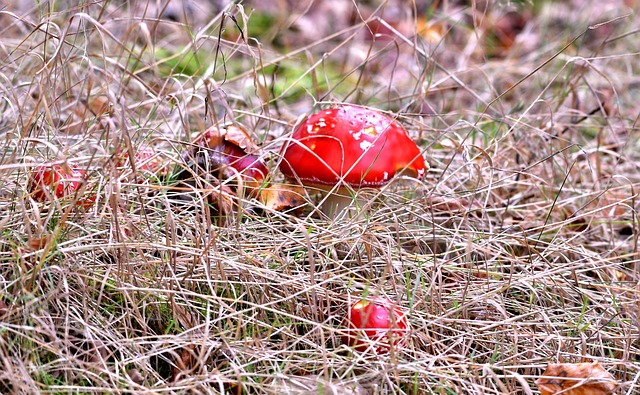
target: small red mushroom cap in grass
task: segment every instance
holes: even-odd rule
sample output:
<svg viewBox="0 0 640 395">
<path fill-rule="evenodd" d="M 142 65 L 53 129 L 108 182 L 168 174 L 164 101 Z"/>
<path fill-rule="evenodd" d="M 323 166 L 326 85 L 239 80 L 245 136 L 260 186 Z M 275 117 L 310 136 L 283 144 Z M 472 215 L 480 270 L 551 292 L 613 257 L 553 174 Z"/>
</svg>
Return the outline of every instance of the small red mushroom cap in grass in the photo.
<svg viewBox="0 0 640 395">
<path fill-rule="evenodd" d="M 88 178 L 85 171 L 69 166 L 65 166 L 54 164 L 52 165 L 43 165 L 39 166 L 31 172 L 28 182 L 27 187 L 35 200 L 42 202 L 54 198 L 62 198 L 66 196 L 72 196 L 82 185 Z"/>
<path fill-rule="evenodd" d="M 404 127 L 398 122 L 375 110 L 357 106 L 344 104 L 320 111 L 310 116 L 297 126 L 292 135 L 281 151 L 282 160 L 279 168 L 287 178 L 300 181 L 303 185 L 314 186 L 327 190 L 349 187 L 355 189 L 366 187 L 378 188 L 383 186 L 399 173 L 421 179 L 425 174 L 428 168 L 420 149 L 410 137 Z"/>
<path fill-rule="evenodd" d="M 197 148 L 188 153 L 187 162 L 194 162 L 199 167 L 208 171 L 218 172 L 220 178 L 226 180 L 240 176 L 243 186 L 253 192 L 266 185 L 268 179 L 269 171 L 260 154 L 260 149 L 253 141 L 249 132 L 241 125 L 226 124 L 221 126 L 212 126 L 194 139 L 193 145 Z M 206 149 L 201 152 L 201 148 Z"/>
<path fill-rule="evenodd" d="M 391 348 L 403 345 L 408 335 L 409 325 L 406 315 L 401 309 L 392 302 L 386 299 L 372 299 L 370 300 L 362 300 L 354 304 L 350 309 L 344 323 L 348 329 L 342 338 L 343 343 L 359 351 L 363 352 L 372 349 L 378 354 L 387 353 Z"/>
<path fill-rule="evenodd" d="M 134 162 L 136 170 L 146 177 L 152 176 L 165 177 L 169 174 L 169 167 L 168 163 L 164 162 L 162 158 L 155 149 L 148 147 L 138 148 L 134 153 Z M 115 154 L 116 166 L 128 169 L 132 167 L 130 162 L 129 152 L 125 151 L 121 151 Z"/>
</svg>

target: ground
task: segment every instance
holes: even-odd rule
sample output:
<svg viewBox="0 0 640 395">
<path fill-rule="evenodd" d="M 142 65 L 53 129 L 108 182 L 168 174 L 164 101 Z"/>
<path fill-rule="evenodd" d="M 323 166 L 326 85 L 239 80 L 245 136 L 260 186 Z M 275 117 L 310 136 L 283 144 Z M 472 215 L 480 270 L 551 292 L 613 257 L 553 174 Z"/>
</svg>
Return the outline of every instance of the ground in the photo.
<svg viewBox="0 0 640 395">
<path fill-rule="evenodd" d="M 640 283 L 638 247 L 639 133 L 640 100 L 637 1 L 429 2 L 318 0 L 298 2 L 125 1 L 0 3 L 0 210 L 0 393 L 149 393 L 540 394 L 535 382 L 549 364 L 597 361 L 616 379 L 620 395 L 640 391 Z M 315 209 L 323 196 L 308 188 L 303 205 L 288 209 L 265 205 L 259 189 L 290 182 L 278 170 L 280 149 L 304 116 L 342 101 L 379 109 L 403 124 L 431 167 L 424 178 L 400 177 L 383 189 L 366 191 L 363 213 L 328 218 Z M 243 191 L 234 173 L 196 174 L 187 157 L 199 132 L 226 122 L 241 122 L 270 175 L 257 191 Z M 407 340 L 385 353 L 355 350 L 342 344 L 345 316 L 352 303 L 371 297 L 391 299 L 406 314 L 410 327 Z M 34 192 L 30 176 L 40 166 L 54 164 L 86 171 L 52 193 Z"/>
</svg>

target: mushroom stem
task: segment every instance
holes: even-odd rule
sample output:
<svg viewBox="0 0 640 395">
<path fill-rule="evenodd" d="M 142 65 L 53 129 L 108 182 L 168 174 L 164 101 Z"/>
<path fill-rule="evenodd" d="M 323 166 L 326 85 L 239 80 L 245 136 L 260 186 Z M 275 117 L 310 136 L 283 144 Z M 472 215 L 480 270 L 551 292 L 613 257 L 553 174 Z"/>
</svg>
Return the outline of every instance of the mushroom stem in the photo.
<svg viewBox="0 0 640 395">
<path fill-rule="evenodd" d="M 357 191 L 342 188 L 335 190 L 337 189 L 328 190 L 321 200 L 320 203 L 320 209 L 325 215 L 331 219 L 335 219 L 343 213 L 352 219 L 362 214 L 362 208 L 367 202 Z"/>
</svg>

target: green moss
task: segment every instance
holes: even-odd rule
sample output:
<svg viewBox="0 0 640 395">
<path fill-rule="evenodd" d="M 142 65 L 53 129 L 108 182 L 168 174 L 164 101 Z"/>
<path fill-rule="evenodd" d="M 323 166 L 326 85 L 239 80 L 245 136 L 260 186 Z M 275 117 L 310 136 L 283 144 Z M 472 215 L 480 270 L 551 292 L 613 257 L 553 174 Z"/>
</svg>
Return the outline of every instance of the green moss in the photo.
<svg viewBox="0 0 640 395">
<path fill-rule="evenodd" d="M 160 75 L 164 77 L 177 75 L 196 76 L 201 76 L 206 69 L 210 61 L 204 51 L 188 52 L 184 54 L 172 52 L 172 51 L 162 48 L 156 48 L 154 54 Z"/>
</svg>

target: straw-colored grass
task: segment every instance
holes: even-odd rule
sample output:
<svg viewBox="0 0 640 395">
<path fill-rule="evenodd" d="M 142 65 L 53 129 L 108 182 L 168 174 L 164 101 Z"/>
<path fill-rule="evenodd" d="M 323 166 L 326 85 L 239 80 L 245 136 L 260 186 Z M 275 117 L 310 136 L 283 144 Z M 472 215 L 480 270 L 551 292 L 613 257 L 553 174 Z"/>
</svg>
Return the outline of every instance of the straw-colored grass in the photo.
<svg viewBox="0 0 640 395">
<path fill-rule="evenodd" d="M 527 22 L 513 44 L 502 49 L 496 42 L 497 21 L 516 7 L 499 1 L 484 9 L 448 4 L 426 9 L 418 3 L 417 15 L 430 15 L 428 34 L 398 24 L 374 41 L 364 21 L 393 13 L 391 2 L 356 6 L 347 1 L 300 3 L 285 11 L 272 1 L 241 6 L 194 0 L 173 2 L 162 13 L 164 2 L 39 2 L 32 9 L 16 1 L 0 11 L 0 393 L 142 393 L 539 394 L 534 382 L 548 363 L 598 360 L 619 382 L 620 395 L 640 392 L 640 289 L 637 215 L 640 174 L 638 167 L 639 70 L 637 1 L 533 2 L 518 9 Z M 370 194 L 371 200 L 364 215 L 328 220 L 312 209 L 318 201 L 312 190 L 303 215 L 267 210 L 253 198 L 235 200 L 240 207 L 222 218 L 214 203 L 233 181 L 204 176 L 185 184 L 171 176 L 163 179 L 117 163 L 117 153 L 153 146 L 160 161 L 177 170 L 193 136 L 217 122 L 240 121 L 252 131 L 276 182 L 284 182 L 277 170 L 278 152 L 298 119 L 335 101 L 374 106 L 397 116 L 423 150 L 431 168 L 424 180 L 403 179 Z M 388 297 L 409 313 L 410 341 L 384 355 L 353 351 L 340 342 L 347 307 L 366 295 Z M 34 200 L 27 185 L 28 173 L 38 164 L 67 162 L 87 171 L 90 179 L 77 195 L 43 202 Z M 87 195 L 96 197 L 90 204 L 75 204 Z"/>
</svg>

